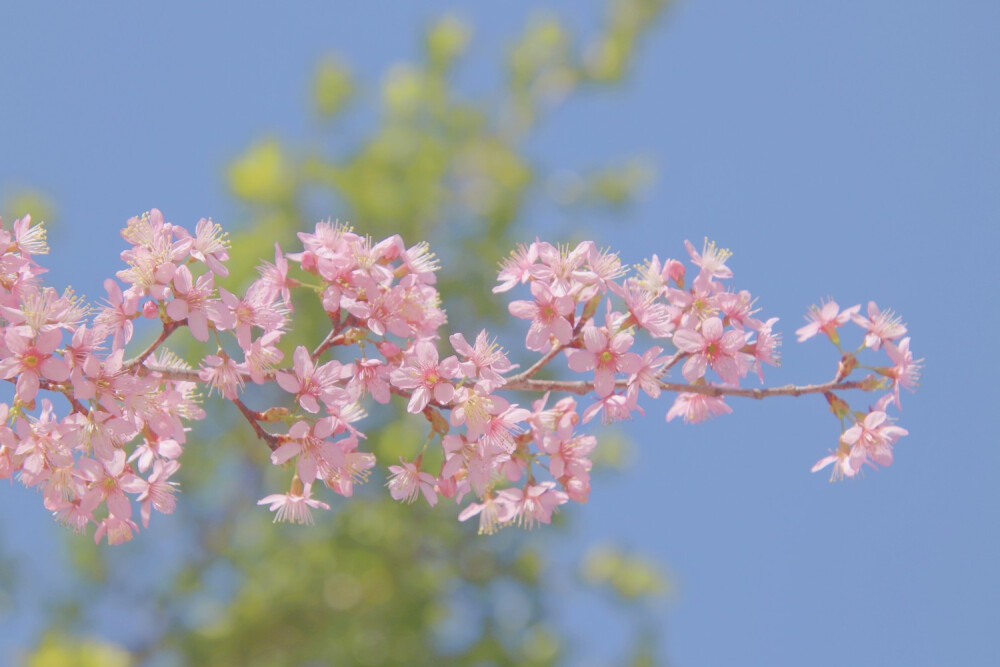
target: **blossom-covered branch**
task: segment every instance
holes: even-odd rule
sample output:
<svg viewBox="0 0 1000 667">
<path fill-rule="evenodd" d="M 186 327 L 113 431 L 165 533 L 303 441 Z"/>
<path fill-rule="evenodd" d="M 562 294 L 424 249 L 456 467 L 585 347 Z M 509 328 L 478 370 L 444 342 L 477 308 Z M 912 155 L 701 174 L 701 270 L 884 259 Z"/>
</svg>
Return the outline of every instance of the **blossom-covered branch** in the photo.
<svg viewBox="0 0 1000 667">
<path fill-rule="evenodd" d="M 289 255 L 276 245 L 274 261 L 261 264 L 258 278 L 238 295 L 214 284 L 228 274 L 229 240 L 217 223 L 202 219 L 192 233 L 154 211 L 129 220 L 123 232 L 125 268 L 106 281 L 107 301 L 98 307 L 44 285 L 37 257 L 48 252 L 44 229 L 25 218 L 0 233 L 0 375 L 14 386 L 10 403 L 0 403 L 0 478 L 13 477 L 42 492 L 44 505 L 76 531 L 96 524 L 95 539 L 119 544 L 134 535 L 133 505 L 147 526 L 153 509 L 167 514 L 175 508 L 176 474 L 191 422 L 204 418 L 203 394 L 215 392 L 233 404 L 270 451 L 271 463 L 290 469 L 290 491 L 263 498 L 281 521 L 312 522 L 311 509 L 330 509 L 312 494 L 319 485 L 345 497 L 368 478 L 376 457 L 362 448 L 364 402 L 389 403 L 396 394 L 429 424 L 424 448 L 390 467 L 389 494 L 403 502 L 471 499 L 458 516 L 462 521 L 478 514 L 481 532 L 490 533 L 503 526 L 548 523 L 557 505 L 588 500 L 595 437 L 580 429 L 598 415 L 606 422 L 629 418 L 647 398 L 676 394 L 665 418 L 694 423 L 732 410 L 724 399 L 823 394 L 842 425 L 837 448 L 814 469 L 833 464 L 835 477 L 856 475 L 863 465 L 889 465 L 894 443 L 907 431 L 893 424 L 886 410 L 900 405 L 899 388 L 915 389 L 921 364 L 911 354 L 905 327 L 893 313 L 869 304 L 866 318 L 858 305 L 843 311 L 833 302 L 812 309 L 798 339 L 825 334 L 841 354 L 833 381 L 813 385 L 749 388 L 740 385 L 752 371 L 763 382 L 763 366 L 778 364 L 777 318 L 759 319 L 752 295 L 727 287 L 729 253 L 707 242 L 701 251 L 685 243 L 696 273 L 690 281 L 684 263 L 655 256 L 629 272 L 616 255 L 588 242 L 565 248 L 538 241 L 518 248 L 501 266 L 497 294 L 521 287 L 530 297 L 509 303 L 511 316 L 529 321 L 524 346 L 538 358 L 521 373 L 486 330 L 470 342 L 461 333 L 443 334 L 446 318 L 435 283 L 438 263 L 425 242 L 407 247 L 398 235 L 376 242 L 344 225 L 322 222 L 298 236 L 303 247 Z M 315 294 L 331 325 L 312 351 L 297 346 L 288 364 L 278 344 L 294 325 L 292 290 Z M 166 342 L 182 328 L 206 347 L 193 367 L 166 349 Z M 125 357 L 137 319 L 160 321 L 160 335 L 132 358 Z M 870 409 L 852 411 L 842 394 L 849 390 L 885 392 Z M 849 322 L 860 326 L 865 338 L 856 350 L 844 351 L 838 329 Z M 428 446 L 441 447 L 443 463 L 428 470 L 424 455 Z M 888 365 L 861 363 L 863 352 L 888 354 Z M 581 375 L 578 379 L 540 379 L 544 369 Z M 516 392 L 541 395 L 522 406 Z M 677 366 L 684 382 L 664 379 Z M 271 388 L 247 395 L 250 384 Z M 592 396 L 581 406 L 574 396 Z"/>
</svg>

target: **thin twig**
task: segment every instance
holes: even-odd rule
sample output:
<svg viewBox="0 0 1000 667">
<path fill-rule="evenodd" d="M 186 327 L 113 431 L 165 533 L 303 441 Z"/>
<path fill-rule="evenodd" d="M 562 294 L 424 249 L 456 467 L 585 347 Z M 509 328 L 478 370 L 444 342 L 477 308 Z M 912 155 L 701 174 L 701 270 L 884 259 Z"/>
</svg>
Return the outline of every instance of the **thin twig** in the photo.
<svg viewBox="0 0 1000 667">
<path fill-rule="evenodd" d="M 508 380 L 508 384 L 512 382 L 527 380 L 533 376 L 538 372 L 561 352 L 569 346 L 569 344 L 565 345 L 558 345 L 554 347 L 546 354 L 531 366 L 523 372 L 512 377 Z"/>
<path fill-rule="evenodd" d="M 163 324 L 163 328 L 158 338 L 138 356 L 125 362 L 122 368 L 123 372 L 129 372 L 138 366 L 141 366 L 146 359 L 155 352 L 158 348 L 183 322 L 167 322 Z"/>
<path fill-rule="evenodd" d="M 865 389 L 866 380 L 847 382 L 831 382 L 814 385 L 787 385 L 779 387 L 751 389 L 710 385 L 695 385 L 659 382 L 661 390 L 713 396 L 735 396 L 759 399 L 775 396 L 792 396 L 855 389 Z M 528 380 L 509 381 L 503 388 L 512 390 L 538 392 L 553 391 L 584 395 L 594 390 L 594 382 L 584 381 Z M 615 388 L 622 389 L 627 387 L 627 381 L 619 380 Z"/>
<path fill-rule="evenodd" d="M 869 379 L 848 382 L 835 380 L 826 383 L 809 385 L 795 385 L 791 384 L 778 387 L 752 389 L 703 384 L 692 384 L 659 382 L 660 388 L 665 391 L 688 393 L 712 396 L 734 396 L 761 399 L 774 396 L 796 396 L 833 391 L 870 388 L 871 384 Z M 594 391 L 594 382 L 583 380 L 572 381 L 556 380 L 523 379 L 516 376 L 509 379 L 501 388 L 507 390 L 536 392 L 541 393 L 549 391 L 562 392 L 581 395 Z M 150 368 L 160 373 L 166 380 L 186 382 L 200 382 L 197 371 Z M 412 393 L 392 386 L 390 392 L 408 399 Z M 625 389 L 628 385 L 627 380 L 618 380 L 615 385 L 616 389 Z M 440 404 L 432 400 L 430 404 L 446 409 L 450 406 Z"/>
<path fill-rule="evenodd" d="M 356 323 L 354 316 L 349 314 L 343 321 L 336 324 L 327 335 L 323 341 L 317 346 L 311 354 L 311 360 L 316 361 L 320 355 L 332 346 L 342 344 L 346 339 L 346 335 L 341 334 L 347 327 Z"/>
<path fill-rule="evenodd" d="M 239 398 L 229 399 L 236 406 L 251 425 L 259 438 L 265 442 L 272 451 L 276 450 L 280 445 L 280 439 L 275 435 L 267 432 L 259 423 L 260 414 L 250 410 Z"/>
</svg>

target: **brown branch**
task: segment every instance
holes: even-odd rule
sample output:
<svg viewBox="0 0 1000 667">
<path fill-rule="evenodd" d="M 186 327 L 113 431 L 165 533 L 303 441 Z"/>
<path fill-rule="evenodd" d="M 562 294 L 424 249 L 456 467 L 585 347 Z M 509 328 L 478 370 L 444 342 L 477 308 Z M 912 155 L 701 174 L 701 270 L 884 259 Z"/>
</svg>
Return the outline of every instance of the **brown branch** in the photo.
<svg viewBox="0 0 1000 667">
<path fill-rule="evenodd" d="M 155 352 L 158 348 L 182 323 L 187 321 L 182 322 L 167 322 L 163 324 L 163 329 L 157 339 L 138 356 L 125 362 L 122 368 L 123 372 L 129 372 L 138 366 L 141 366 L 145 360 Z"/>
<path fill-rule="evenodd" d="M 270 449 L 274 451 L 280 446 L 281 442 L 279 437 L 266 431 L 259 423 L 261 414 L 250 410 L 239 398 L 229 399 L 236 406 L 251 425 L 258 437 L 265 442 Z"/>
<path fill-rule="evenodd" d="M 779 387 L 751 389 L 710 385 L 694 385 L 660 382 L 659 386 L 666 391 L 689 393 L 712 396 L 735 396 L 759 399 L 775 396 L 801 396 L 801 395 L 853 389 L 865 389 L 866 380 L 849 382 L 837 381 L 813 385 L 787 385 Z M 540 392 L 553 391 L 571 393 L 580 395 L 587 394 L 595 388 L 593 382 L 584 381 L 528 380 L 509 381 L 503 388 L 510 390 Z M 627 387 L 627 381 L 619 380 L 615 387 L 620 389 Z"/>
<path fill-rule="evenodd" d="M 565 345 L 558 345 L 553 348 L 530 367 L 521 373 L 514 376 L 508 380 L 508 384 L 511 382 L 527 380 L 537 373 L 547 364 L 572 343 Z"/>
<path fill-rule="evenodd" d="M 313 361 L 317 360 L 321 354 L 331 347 L 337 345 L 342 344 L 346 339 L 346 335 L 342 334 L 338 334 L 335 330 L 331 330 L 331 331 L 321 344 L 312 352 L 310 356 Z"/>
<path fill-rule="evenodd" d="M 571 340 L 567 343 L 563 345 L 556 345 L 525 371 L 510 378 L 508 382 L 527 380 L 536 374 L 546 365 L 551 361 L 561 352 L 572 347 L 579 342 L 582 330 L 585 323 L 591 319 L 591 316 L 584 315 L 575 325 L 572 334 Z"/>
<path fill-rule="evenodd" d="M 733 396 L 760 399 L 776 396 L 794 396 L 855 389 L 868 390 L 872 387 L 870 379 L 846 382 L 835 380 L 820 384 L 804 385 L 789 385 L 767 388 L 744 388 L 702 384 L 671 383 L 660 381 L 659 385 L 662 390 L 681 393 L 691 393 L 712 396 Z M 509 379 L 501 389 L 541 393 L 551 391 L 584 395 L 594 390 L 594 382 L 584 380 L 557 380 L 521 379 L 517 376 Z M 197 371 L 170 370 L 150 368 L 160 373 L 164 379 L 173 381 L 200 382 Z M 411 392 L 390 385 L 391 393 L 406 398 L 411 396 Z M 615 389 L 624 389 L 629 385 L 626 380 L 617 380 Z M 440 404 L 432 399 L 429 404 L 442 409 L 448 409 L 453 406 Z"/>
<path fill-rule="evenodd" d="M 357 323 L 357 319 L 352 315 L 348 314 L 343 321 L 336 324 L 327 335 L 323 341 L 314 349 L 310 356 L 313 361 L 316 361 L 323 352 L 333 346 L 342 344 L 347 338 L 346 334 L 342 334 L 347 327 Z"/>
<path fill-rule="evenodd" d="M 51 391 L 62 393 L 70 403 L 74 411 L 85 415 L 89 414 L 90 409 L 82 404 L 71 394 L 72 386 L 69 382 L 56 382 L 48 380 L 44 378 L 39 378 L 39 388 Z M 7 380 L 13 384 L 16 384 L 16 378 L 8 378 Z"/>
</svg>

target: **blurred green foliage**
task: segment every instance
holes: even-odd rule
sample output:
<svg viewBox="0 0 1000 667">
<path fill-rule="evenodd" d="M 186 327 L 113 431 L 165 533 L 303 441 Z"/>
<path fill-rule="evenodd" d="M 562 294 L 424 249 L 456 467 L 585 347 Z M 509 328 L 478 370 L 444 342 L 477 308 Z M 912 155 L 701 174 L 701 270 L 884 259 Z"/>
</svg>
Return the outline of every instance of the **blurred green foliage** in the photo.
<svg viewBox="0 0 1000 667">
<path fill-rule="evenodd" d="M 58 222 L 56 209 L 52 199 L 42 192 L 36 189 L 20 187 L 11 189 L 3 195 L 3 206 L 4 218 L 9 226 L 12 221 L 20 218 L 27 214 L 31 214 L 33 221 L 44 221 L 50 231 Z"/>
<path fill-rule="evenodd" d="M 573 661 L 567 631 L 556 622 L 544 600 L 559 586 L 579 581 L 606 591 L 639 619 L 634 651 L 617 664 L 655 664 L 657 659 L 644 598 L 667 592 L 667 582 L 652 564 L 615 548 L 602 548 L 585 558 L 578 574 L 549 562 L 545 543 L 559 538 L 555 528 L 527 535 L 510 528 L 491 538 L 475 536 L 475 527 L 458 523 L 449 507 L 400 506 L 381 488 L 385 474 L 378 471 L 353 500 L 333 499 L 334 511 L 319 514 L 314 528 L 270 524 L 271 515 L 254 504 L 259 497 L 286 488 L 289 474 L 268 464 L 268 451 L 230 406 L 211 406 L 212 423 L 198 425 L 184 456 L 181 474 L 183 496 L 173 517 L 155 517 L 151 529 L 129 546 L 107 549 L 74 537 L 67 541 L 83 584 L 53 611 L 50 630 L 30 657 L 31 665 L 199 664 L 222 665 L 547 665 Z M 498 314 L 489 294 L 498 260 L 514 245 L 532 197 L 553 197 L 556 204 L 594 209 L 625 206 L 650 176 L 642 162 L 591 168 L 553 185 L 549 173 L 525 154 L 531 131 L 544 115 L 581 88 L 611 86 L 625 77 L 641 37 L 666 4 L 665 0 L 613 0 L 599 33 L 581 44 L 557 15 L 534 17 L 506 55 L 503 89 L 477 99 L 466 99 L 453 83 L 453 72 L 472 44 L 473 27 L 448 15 L 426 29 L 420 58 L 390 68 L 374 96 L 338 56 L 321 59 L 313 79 L 312 110 L 322 131 L 334 136 L 352 113 L 372 129 L 347 145 L 293 145 L 271 135 L 256 142 L 232 162 L 226 177 L 246 219 L 234 234 L 228 288 L 238 289 L 254 279 L 256 262 L 272 257 L 274 241 L 286 242 L 332 210 L 376 238 L 399 232 L 408 243 L 428 239 L 446 267 L 440 284 L 453 329 L 474 333 L 481 317 Z M 366 420 L 367 442 L 383 464 L 417 451 L 428 426 L 389 408 Z M 120 646 L 72 639 L 99 631 L 87 611 L 98 603 L 144 623 Z M 329 323 L 317 304 L 296 301 L 295 330 L 284 340 L 286 352 L 299 344 L 316 345 Z M 627 456 L 621 437 L 603 438 L 598 457 L 603 464 L 621 465 Z M 250 392 L 247 403 L 268 401 Z M 183 355 L 183 340 L 170 340 Z"/>
</svg>

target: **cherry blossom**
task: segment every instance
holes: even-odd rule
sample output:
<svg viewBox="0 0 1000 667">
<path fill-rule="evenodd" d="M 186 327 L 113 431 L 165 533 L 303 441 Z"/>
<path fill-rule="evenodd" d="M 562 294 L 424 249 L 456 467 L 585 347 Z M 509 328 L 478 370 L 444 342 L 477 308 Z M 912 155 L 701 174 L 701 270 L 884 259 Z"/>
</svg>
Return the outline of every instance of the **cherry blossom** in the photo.
<svg viewBox="0 0 1000 667">
<path fill-rule="evenodd" d="M 440 404 L 448 403 L 455 394 L 454 386 L 447 379 L 459 377 L 459 363 L 453 355 L 439 362 L 439 357 L 436 347 L 427 341 L 414 345 L 414 352 L 406 357 L 405 363 L 390 375 L 391 383 L 400 389 L 413 390 L 407 407 L 408 413 L 420 413 L 432 399 Z"/>
<path fill-rule="evenodd" d="M 878 350 L 882 344 L 896 339 L 904 335 L 907 331 L 906 327 L 896 315 L 890 310 L 880 310 L 874 301 L 869 301 L 867 309 L 868 317 L 866 318 L 856 313 L 852 314 L 852 320 L 868 332 L 865 338 L 865 346 L 873 350 Z"/>
<path fill-rule="evenodd" d="M 311 484 L 303 484 L 296 479 L 291 492 L 284 494 L 271 494 L 258 501 L 258 505 L 270 504 L 269 510 L 275 513 L 274 522 L 289 522 L 299 524 L 314 524 L 310 508 L 329 510 L 329 505 L 311 497 Z"/>
<path fill-rule="evenodd" d="M 571 369 L 580 372 L 595 370 L 594 384 L 596 393 L 603 398 L 610 395 L 614 389 L 616 373 L 637 373 L 641 367 L 641 359 L 637 354 L 626 351 L 632 346 L 634 339 L 632 335 L 621 332 L 611 334 L 610 331 L 616 328 L 610 320 L 607 327 L 597 327 L 590 323 L 584 328 L 583 335 L 584 349 L 568 351 L 568 364 Z"/>
<path fill-rule="evenodd" d="M 16 378 L 16 385 L 15 389 L 18 399 L 24 402 L 31 402 L 38 392 L 42 379 L 60 382 L 69 379 L 69 367 L 65 361 L 53 355 L 62 339 L 61 330 L 54 329 L 41 333 L 36 337 L 27 337 L 15 327 L 8 327 L 4 335 L 3 342 L 9 352 L 0 362 L 0 376 L 6 379 Z"/>
<path fill-rule="evenodd" d="M 572 336 L 572 326 L 567 318 L 574 310 L 575 306 L 574 300 L 568 295 L 556 296 L 544 282 L 531 282 L 531 291 L 536 301 L 514 301 L 509 306 L 510 313 L 519 318 L 532 320 L 526 340 L 526 347 L 532 351 L 546 352 L 551 349 L 551 339 L 562 345 L 568 344 Z"/>
<path fill-rule="evenodd" d="M 825 333 L 836 343 L 839 339 L 836 329 L 850 320 L 859 310 L 861 306 L 855 305 L 841 312 L 837 303 L 829 300 L 820 307 L 813 306 L 806 318 L 810 323 L 796 330 L 799 342 L 803 342 L 821 332 Z"/>
<path fill-rule="evenodd" d="M 390 478 L 387 483 L 392 498 L 411 504 L 416 500 L 418 494 L 422 493 L 429 505 L 434 506 L 438 500 L 434 487 L 436 481 L 434 476 L 420 470 L 418 463 L 405 461 L 400 457 L 401 466 L 389 466 Z"/>
<path fill-rule="evenodd" d="M 732 409 L 728 406 L 722 398 L 702 394 L 686 393 L 681 393 L 676 398 L 666 417 L 666 421 L 670 421 L 677 417 L 682 417 L 686 423 L 699 423 L 713 416 L 731 413 Z"/>
<path fill-rule="evenodd" d="M 377 465 L 364 433 L 368 402 L 404 404 L 427 440 L 388 469 L 389 496 L 404 502 L 452 500 L 460 505 L 459 521 L 479 516 L 479 533 L 551 522 L 553 512 L 565 503 L 589 501 L 593 453 L 602 444 L 585 429 L 598 415 L 606 424 L 646 413 L 640 401 L 675 394 L 665 419 L 695 423 L 733 411 L 727 399 L 823 394 L 842 427 L 837 449 L 813 468 L 833 467 L 833 478 L 855 477 L 865 465 L 874 468 L 892 464 L 895 444 L 906 432 L 888 413 L 900 408 L 899 387 L 915 390 L 921 369 L 899 317 L 870 301 L 865 318 L 857 305 L 842 311 L 833 300 L 812 307 L 797 335 L 801 342 L 824 332 L 836 346 L 834 380 L 812 385 L 746 389 L 739 385 L 751 370 L 779 363 L 778 318 L 760 316 L 756 297 L 731 285 L 730 252 L 707 240 L 700 251 L 684 242 L 697 274 L 688 287 L 684 263 L 655 255 L 629 270 L 616 253 L 586 241 L 570 247 L 537 240 L 519 247 L 501 265 L 494 293 L 524 291 L 507 306 L 515 320 L 528 320 L 523 349 L 506 352 L 486 329 L 470 339 L 444 329 L 447 319 L 437 287 L 438 260 L 424 241 L 407 246 L 399 235 L 374 240 L 341 223 L 321 222 L 298 235 L 301 246 L 288 253 L 276 243 L 274 261 L 260 264 L 259 278 L 238 292 L 215 287 L 215 277 L 228 275 L 229 241 L 221 226 L 205 217 L 190 232 L 155 209 L 128 220 L 122 234 L 126 267 L 104 282 L 106 301 L 93 307 L 71 291 L 45 286 L 37 259 L 48 253 L 44 226 L 24 217 L 0 234 L 0 377 L 13 385 L 13 399 L 0 405 L 0 479 L 12 478 L 39 491 L 45 507 L 74 532 L 94 527 L 94 540 L 117 544 L 131 540 L 140 527 L 132 520 L 135 502 L 144 529 L 155 511 L 168 515 L 176 509 L 184 448 L 200 445 L 192 424 L 208 416 L 203 400 L 214 393 L 235 409 L 291 480 L 290 492 L 263 497 L 278 522 L 312 523 L 312 508 L 330 509 L 313 491 L 350 497 Z M 281 350 L 293 326 L 292 293 L 297 290 L 321 304 L 330 325 L 286 359 Z M 205 345 L 187 362 L 169 351 L 170 338 L 183 328 Z M 838 329 L 850 320 L 863 329 L 863 341 L 853 352 L 842 349 Z M 851 390 L 882 393 L 872 407 L 855 412 L 846 400 Z M 138 320 L 158 330 L 143 347 L 135 344 Z M 528 409 L 513 401 L 510 391 L 541 395 Z M 438 345 L 450 343 L 456 354 L 440 358 Z M 244 391 L 248 382 L 284 391 Z M 604 306 L 603 324 L 593 317 Z"/>
<path fill-rule="evenodd" d="M 703 377 L 709 365 L 727 384 L 735 384 L 746 371 L 742 368 L 737 355 L 747 338 L 746 334 L 737 330 L 724 331 L 722 320 L 717 317 L 710 317 L 702 323 L 700 332 L 689 328 L 681 328 L 673 334 L 673 342 L 682 351 L 691 355 L 683 366 L 682 373 L 687 380 L 692 382 Z"/>
</svg>

